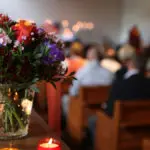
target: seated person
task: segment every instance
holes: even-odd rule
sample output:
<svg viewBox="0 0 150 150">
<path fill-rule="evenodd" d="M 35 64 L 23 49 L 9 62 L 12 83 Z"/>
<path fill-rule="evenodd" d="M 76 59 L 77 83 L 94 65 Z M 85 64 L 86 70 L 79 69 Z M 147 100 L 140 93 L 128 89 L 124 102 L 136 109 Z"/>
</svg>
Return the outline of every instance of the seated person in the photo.
<svg viewBox="0 0 150 150">
<path fill-rule="evenodd" d="M 112 87 L 108 101 L 103 105 L 104 112 L 110 116 L 113 117 L 113 113 L 115 101 L 118 100 L 135 100 L 146 99 L 150 99 L 150 81 L 148 78 L 144 77 L 144 74 L 140 72 L 140 66 L 141 62 L 139 57 L 137 55 L 136 57 L 135 50 L 132 54 L 132 58 L 131 55 L 127 57 L 124 54 L 124 58 L 121 59 L 127 62 L 125 64 L 127 70 L 126 74 L 125 72 L 122 79 L 116 79 L 113 84 Z M 93 139 L 94 139 L 94 135 L 96 119 L 97 119 L 96 116 L 92 116 L 94 117 L 89 118 L 89 128 L 92 138 Z M 130 49 L 126 49 L 127 51 Z"/>
<path fill-rule="evenodd" d="M 78 42 L 73 42 L 75 43 L 72 43 L 70 50 L 70 58 L 68 58 L 65 60 L 68 66 L 68 70 L 67 74 L 71 74 L 69 73 L 74 72 L 78 71 L 78 69 L 79 69 L 85 65 L 86 61 L 86 60 L 82 58 L 83 50 L 83 46 L 82 44 Z"/>
<path fill-rule="evenodd" d="M 119 81 L 116 80 L 113 85 L 112 87 L 108 101 L 106 103 L 104 110 L 109 116 L 113 116 L 114 104 L 116 100 L 132 100 L 149 99 L 150 97 L 150 80 L 144 76 L 145 75 L 141 72 L 140 71 L 139 67 L 140 65 L 139 58 L 132 58 L 132 60 L 128 61 L 128 68 L 127 66 L 128 71 L 124 74 L 124 79 Z"/>
<path fill-rule="evenodd" d="M 112 83 L 113 77 L 113 73 L 104 68 L 99 65 L 99 61 L 102 57 L 102 55 L 100 51 L 97 46 L 90 47 L 87 52 L 87 56 L 88 60 L 89 60 L 87 64 L 77 72 L 75 78 L 76 76 L 77 80 L 74 80 L 72 85 L 69 91 L 70 96 L 77 96 L 79 93 L 79 88 L 84 85 L 84 86 L 91 85 L 89 86 L 102 85 L 110 85 Z M 66 116 L 68 112 L 69 95 L 65 95 L 62 100 L 63 106 L 63 112 Z"/>
<path fill-rule="evenodd" d="M 122 46 L 117 52 L 117 56 L 122 65 L 122 67 L 118 70 L 117 71 L 115 74 L 115 78 L 118 80 L 119 79 L 123 79 L 124 77 L 124 75 L 127 71 L 126 63 L 126 59 L 129 59 L 135 54 L 136 50 L 130 45 L 128 44 L 126 44 Z"/>
</svg>

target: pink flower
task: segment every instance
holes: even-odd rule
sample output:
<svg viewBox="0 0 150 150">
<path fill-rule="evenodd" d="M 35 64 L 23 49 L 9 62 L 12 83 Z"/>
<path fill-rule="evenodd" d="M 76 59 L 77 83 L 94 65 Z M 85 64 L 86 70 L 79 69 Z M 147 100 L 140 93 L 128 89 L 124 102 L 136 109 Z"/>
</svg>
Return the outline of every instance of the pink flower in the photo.
<svg viewBox="0 0 150 150">
<path fill-rule="evenodd" d="M 9 37 L 7 36 L 5 32 L 1 32 L 3 33 L 0 33 L 0 46 L 5 46 L 9 43 L 11 43 L 11 41 Z"/>
</svg>

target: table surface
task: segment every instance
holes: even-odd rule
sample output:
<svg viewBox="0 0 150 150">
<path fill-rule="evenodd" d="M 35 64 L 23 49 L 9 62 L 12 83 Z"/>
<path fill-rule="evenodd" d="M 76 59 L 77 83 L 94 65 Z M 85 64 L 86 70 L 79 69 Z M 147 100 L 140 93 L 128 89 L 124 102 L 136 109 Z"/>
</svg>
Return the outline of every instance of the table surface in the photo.
<svg viewBox="0 0 150 150">
<path fill-rule="evenodd" d="M 143 148 L 141 149 L 146 150 L 150 150 L 150 139 L 144 139 L 143 142 Z"/>
<path fill-rule="evenodd" d="M 36 150 L 37 148 L 38 142 L 42 139 L 51 137 L 56 139 L 57 140 L 61 141 L 62 150 L 70 150 L 64 142 L 59 139 L 56 135 L 56 134 L 49 130 L 49 128 L 45 121 L 34 111 L 33 110 L 31 117 L 30 125 L 29 130 L 29 135 L 26 137 L 22 139 L 10 141 L 0 141 L 0 148 L 4 148 L 9 147 L 10 144 L 12 143 L 13 146 L 11 147 L 15 147 L 19 149 L 20 150 Z"/>
</svg>

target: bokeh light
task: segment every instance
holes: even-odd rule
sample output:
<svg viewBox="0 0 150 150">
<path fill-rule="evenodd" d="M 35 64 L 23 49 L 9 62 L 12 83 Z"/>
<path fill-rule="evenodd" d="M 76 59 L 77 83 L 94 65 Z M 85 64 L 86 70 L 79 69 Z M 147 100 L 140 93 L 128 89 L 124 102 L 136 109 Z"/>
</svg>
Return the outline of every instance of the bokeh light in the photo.
<svg viewBox="0 0 150 150">
<path fill-rule="evenodd" d="M 67 20 L 62 20 L 62 22 L 61 22 L 63 27 L 66 28 L 69 26 L 69 21 Z"/>
</svg>

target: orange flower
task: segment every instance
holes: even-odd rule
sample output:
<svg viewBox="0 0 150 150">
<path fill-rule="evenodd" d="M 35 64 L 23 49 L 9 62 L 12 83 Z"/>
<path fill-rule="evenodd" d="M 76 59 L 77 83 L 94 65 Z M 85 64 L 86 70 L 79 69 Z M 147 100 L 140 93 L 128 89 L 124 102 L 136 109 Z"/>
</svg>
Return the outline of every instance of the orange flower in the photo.
<svg viewBox="0 0 150 150">
<path fill-rule="evenodd" d="M 36 28 L 35 24 L 32 23 L 26 20 L 20 20 L 17 24 L 13 26 L 13 30 L 17 31 L 16 32 L 16 37 L 18 41 L 22 43 L 23 41 L 25 44 L 29 44 L 31 42 L 32 38 L 33 35 L 31 33 L 33 32 L 34 35 L 34 32 Z"/>
</svg>

